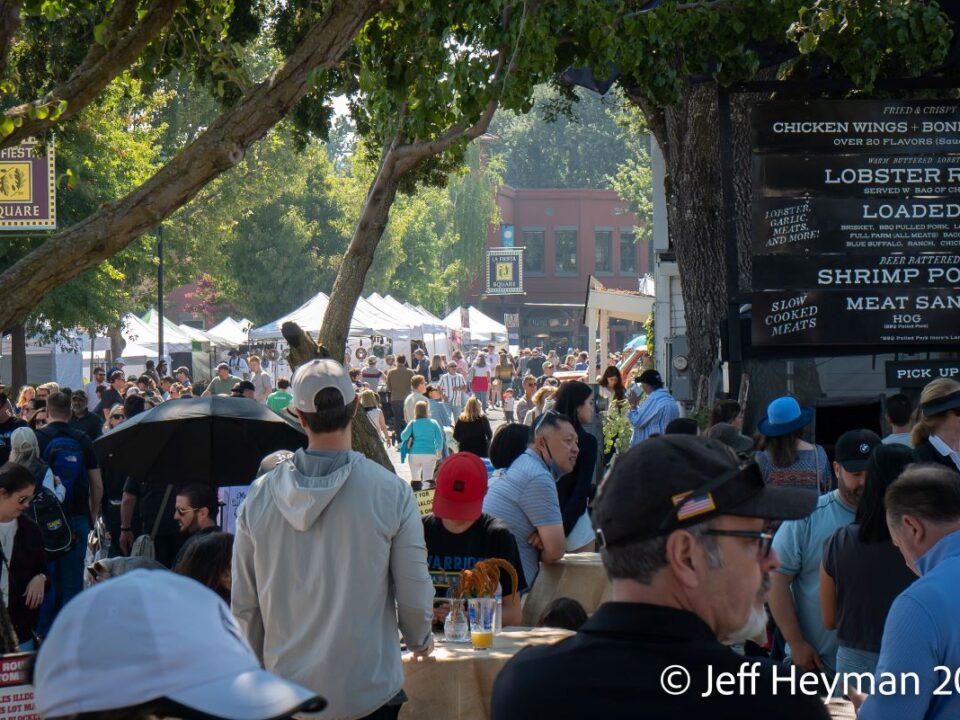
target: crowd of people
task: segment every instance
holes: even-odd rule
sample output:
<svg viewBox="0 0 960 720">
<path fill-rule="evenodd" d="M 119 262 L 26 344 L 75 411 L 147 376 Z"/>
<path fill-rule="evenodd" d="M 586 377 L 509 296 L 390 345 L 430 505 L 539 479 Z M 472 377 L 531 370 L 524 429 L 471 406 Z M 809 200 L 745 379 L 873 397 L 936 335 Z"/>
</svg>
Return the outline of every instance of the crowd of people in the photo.
<svg viewBox="0 0 960 720">
<path fill-rule="evenodd" d="M 743 408 L 733 399 L 717 402 L 704 429 L 681 413 L 656 370 L 642 368 L 628 382 L 614 365 L 596 377 L 599 399 L 585 380 L 596 371 L 583 352 L 557 363 L 539 348 L 514 357 L 491 346 L 463 356 L 366 359 L 362 368 L 316 359 L 275 384 L 254 355 L 238 371 L 225 362 L 205 387 L 194 386 L 185 367 L 168 376 L 162 366 L 128 378 L 121 367 L 95 371 L 92 384 L 72 392 L 53 383 L 22 389 L 16 402 L 0 393 L 0 590 L 21 650 L 39 647 L 37 705 L 53 718 L 125 707 L 141 713 L 163 706 L 227 717 L 186 702 L 163 683 L 126 696 L 122 707 L 110 696 L 82 701 L 46 690 L 41 679 L 57 676 L 46 649 L 64 642 L 112 593 L 162 593 L 163 574 L 136 572 L 85 591 L 85 537 L 102 521 L 113 557 L 134 554 L 137 537 L 152 536 L 156 563 L 203 585 L 225 611 L 221 626 L 242 639 L 243 650 L 298 699 L 288 710 L 325 704 L 331 717 L 394 719 L 405 700 L 399 638 L 418 657 L 429 655 L 459 590 L 461 573 L 487 557 L 506 561 L 497 590 L 504 626 L 521 623 L 522 597 L 534 586 L 542 568 L 569 553 L 599 550 L 614 596 L 589 618 L 574 602 L 561 599 L 543 621 L 566 617 L 578 634 L 553 646 L 520 651 L 498 676 L 491 703 L 493 718 L 627 716 L 639 705 L 680 714 L 701 704 L 734 713 L 769 710 L 790 717 L 826 717 L 821 699 L 799 696 L 782 705 L 773 696 L 775 666 L 818 673 L 821 694 L 851 696 L 865 718 L 950 717 L 958 701 L 934 695 L 936 665 L 949 665 L 960 650 L 949 618 L 960 538 L 960 382 L 938 379 L 924 389 L 917 408 L 901 393 L 885 399 L 885 438 L 866 428 L 851 428 L 828 450 L 808 440 L 815 412 L 788 396 L 770 402 L 753 438 L 743 434 Z M 100 468 L 92 442 L 153 406 L 196 394 L 242 396 L 297 417 L 308 441 L 305 448 L 267 458 L 238 512 L 235 534 L 222 531 L 217 489 L 209 485 L 165 486 Z M 695 692 L 670 696 L 657 683 L 661 668 L 672 664 L 735 671 L 745 654 L 778 662 L 761 665 L 759 693 L 708 698 L 709 676 L 693 677 Z M 362 414 L 410 464 L 410 482 L 351 449 L 351 423 Z M 909 671 L 919 673 L 921 693 L 890 696 L 862 683 L 837 690 L 835 677 Z M 56 553 L 36 517 L 39 498 L 54 498 L 77 542 Z M 413 491 L 433 488 L 432 512 L 422 518 Z M 595 431 L 597 406 L 606 417 Z"/>
</svg>

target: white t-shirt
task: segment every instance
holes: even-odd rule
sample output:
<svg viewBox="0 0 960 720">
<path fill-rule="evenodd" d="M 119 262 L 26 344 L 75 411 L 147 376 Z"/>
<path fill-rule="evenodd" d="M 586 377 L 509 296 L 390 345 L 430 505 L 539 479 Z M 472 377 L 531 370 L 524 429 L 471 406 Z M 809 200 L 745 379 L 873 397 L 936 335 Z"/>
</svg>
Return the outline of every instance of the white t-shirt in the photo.
<svg viewBox="0 0 960 720">
<path fill-rule="evenodd" d="M 2 589 L 3 603 L 9 607 L 9 582 L 8 565 L 13 556 L 14 542 L 17 529 L 17 519 L 6 522 L 0 522 L 0 543 L 6 562 L 0 563 L 0 589 Z"/>
</svg>

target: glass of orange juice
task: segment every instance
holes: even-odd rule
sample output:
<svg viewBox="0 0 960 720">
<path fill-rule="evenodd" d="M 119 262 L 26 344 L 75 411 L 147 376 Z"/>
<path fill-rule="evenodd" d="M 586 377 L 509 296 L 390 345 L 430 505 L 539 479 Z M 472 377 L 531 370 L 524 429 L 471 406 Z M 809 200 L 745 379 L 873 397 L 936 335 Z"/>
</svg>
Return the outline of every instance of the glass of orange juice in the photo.
<svg viewBox="0 0 960 720">
<path fill-rule="evenodd" d="M 487 650 L 492 647 L 494 634 L 494 627 L 496 608 L 496 599 L 491 597 L 483 597 L 481 598 L 469 598 L 468 603 L 468 609 L 470 625 L 470 632 L 471 642 L 474 650 Z"/>
</svg>

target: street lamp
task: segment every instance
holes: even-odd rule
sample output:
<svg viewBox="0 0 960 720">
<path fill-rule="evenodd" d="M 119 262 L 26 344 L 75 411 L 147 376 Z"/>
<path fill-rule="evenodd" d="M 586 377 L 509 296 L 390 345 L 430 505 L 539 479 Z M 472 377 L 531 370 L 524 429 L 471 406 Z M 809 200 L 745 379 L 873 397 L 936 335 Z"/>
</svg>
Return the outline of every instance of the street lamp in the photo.
<svg viewBox="0 0 960 720">
<path fill-rule="evenodd" d="M 158 268 L 158 296 L 157 303 L 158 325 L 158 356 L 157 365 L 159 366 L 164 357 L 164 261 L 162 221 L 157 227 L 157 246 Z"/>
</svg>

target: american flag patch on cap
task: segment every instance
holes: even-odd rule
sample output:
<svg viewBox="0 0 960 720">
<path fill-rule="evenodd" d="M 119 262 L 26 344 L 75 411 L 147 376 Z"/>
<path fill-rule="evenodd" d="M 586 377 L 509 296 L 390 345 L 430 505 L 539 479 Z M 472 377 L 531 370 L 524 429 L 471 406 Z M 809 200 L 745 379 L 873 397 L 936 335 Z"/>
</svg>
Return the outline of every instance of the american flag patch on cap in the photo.
<svg viewBox="0 0 960 720">
<path fill-rule="evenodd" d="M 679 505 L 677 512 L 677 520 L 681 521 L 706 513 L 716 510 L 716 506 L 711 493 L 696 497 L 692 497 L 693 490 L 673 496 L 671 499 L 675 507 Z"/>
</svg>

